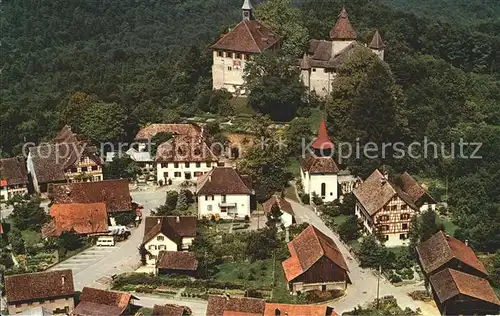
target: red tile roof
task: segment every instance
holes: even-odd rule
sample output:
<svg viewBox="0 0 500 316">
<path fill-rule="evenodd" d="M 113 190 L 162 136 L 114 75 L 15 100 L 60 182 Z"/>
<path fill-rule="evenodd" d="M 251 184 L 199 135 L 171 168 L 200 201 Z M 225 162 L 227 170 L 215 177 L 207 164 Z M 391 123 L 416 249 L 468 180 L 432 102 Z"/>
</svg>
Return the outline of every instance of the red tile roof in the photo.
<svg viewBox="0 0 500 316">
<path fill-rule="evenodd" d="M 90 182 L 69 183 L 61 184 L 49 184 L 49 196 L 53 203 L 57 204 L 88 203 L 93 203 L 106 202 L 108 212 L 113 212 L 128 211 L 132 210 L 131 199 L 128 182 L 128 179 L 121 179 L 119 180 L 109 180 Z"/>
<path fill-rule="evenodd" d="M 312 225 L 309 225 L 305 230 L 298 235 L 295 239 L 288 243 L 288 247 L 292 257 L 282 263 L 287 280 L 291 281 L 306 271 L 315 264 L 318 260 L 324 256 L 341 268 L 346 271 L 349 271 L 342 254 L 333 240 L 320 231 Z"/>
<path fill-rule="evenodd" d="M 243 297 L 233 297 L 210 295 L 208 299 L 208 304 L 207 309 L 206 316 L 218 316 L 229 315 L 224 312 L 238 312 L 245 313 L 258 314 L 262 315 L 264 311 L 265 307 L 265 301 L 262 299 Z"/>
<path fill-rule="evenodd" d="M 429 280 L 431 285 L 438 297 L 440 302 L 443 303 L 459 294 L 464 295 L 500 306 L 500 301 L 488 281 L 488 280 L 470 274 L 447 268 L 429 277 Z"/>
<path fill-rule="evenodd" d="M 74 288 L 72 271 L 68 269 L 62 270 L 34 273 L 5 276 L 5 290 L 7 301 L 11 304 L 17 302 L 31 300 L 38 300 L 65 297 L 69 297 L 74 295 Z"/>
<path fill-rule="evenodd" d="M 46 226 L 42 230 L 42 237 L 54 236 L 58 236 L 63 232 L 73 230 L 79 234 L 89 234 L 104 233 L 108 232 L 108 220 L 106 208 L 106 204 L 102 202 L 100 203 L 78 204 L 53 204 L 50 208 L 50 214 L 53 218 L 53 222 Z"/>
<path fill-rule="evenodd" d="M 430 274 L 444 265 L 451 260 L 455 259 L 475 269 L 483 274 L 488 275 L 488 273 L 485 268 L 472 249 L 464 243 L 451 236 L 448 235 L 442 231 L 439 231 L 428 239 L 417 246 L 417 252 L 422 266 L 426 274 Z"/>
<path fill-rule="evenodd" d="M 385 45 L 383 41 L 377 29 L 376 31 L 369 46 L 369 48 L 376 49 L 382 49 L 386 46 Z"/>
<path fill-rule="evenodd" d="M 338 173 L 339 169 L 336 163 L 332 157 L 324 156 L 326 157 L 321 157 L 311 154 L 307 154 L 305 158 L 301 159 L 301 166 L 303 170 L 307 171 L 312 174 L 323 173 Z"/>
<path fill-rule="evenodd" d="M 321 120 L 319 128 L 317 137 L 311 146 L 312 148 L 320 150 L 330 149 L 334 147 L 333 143 L 329 139 L 325 120 Z"/>
<path fill-rule="evenodd" d="M 128 293 L 119 292 L 96 289 L 94 288 L 84 287 L 79 297 L 80 303 L 74 310 L 73 314 L 78 315 L 121 315 L 126 310 L 130 303 L 131 299 L 136 298 Z"/>
<path fill-rule="evenodd" d="M 197 220 L 197 216 L 148 216 L 145 220 L 143 243 L 147 242 L 159 234 L 162 233 L 173 241 L 179 244 L 182 242 L 182 238 L 187 237 L 196 237 Z"/>
<path fill-rule="evenodd" d="M 158 257 L 156 264 L 156 267 L 160 269 L 179 270 L 183 270 L 196 271 L 198 267 L 198 262 L 196 258 L 196 254 L 194 252 L 174 251 L 160 251 Z"/>
<path fill-rule="evenodd" d="M 222 35 L 216 43 L 211 46 L 212 49 L 217 50 L 222 50 L 249 53 L 260 53 L 276 45 L 280 40 L 279 36 L 272 32 L 272 30 L 258 21 L 254 20 L 245 20 L 240 22 L 237 26 L 226 34 Z"/>
<path fill-rule="evenodd" d="M 137 140 L 149 140 L 157 134 L 161 132 L 165 132 L 174 135 L 182 135 L 192 137 L 198 137 L 202 134 L 202 130 L 199 126 L 192 124 L 151 124 L 146 127 L 142 128 L 137 134 L 135 138 Z"/>
<path fill-rule="evenodd" d="M 332 309 L 326 305 L 311 305 L 289 304 L 266 303 L 265 307 L 264 316 L 275 316 L 278 309 L 281 315 L 296 316 L 306 315 L 309 316 L 338 316 Z"/>
<path fill-rule="evenodd" d="M 335 26 L 331 29 L 330 34 L 330 38 L 336 40 L 356 40 L 357 36 L 355 31 L 351 24 L 346 10 L 342 8 Z"/>
<path fill-rule="evenodd" d="M 294 215 L 293 209 L 290 203 L 280 196 L 275 195 L 263 203 L 263 211 L 266 213 L 270 213 L 273 206 L 273 205 L 277 204 L 282 212 L 285 212 L 289 214 Z"/>
<path fill-rule="evenodd" d="M 230 194 L 242 194 L 247 195 L 251 194 L 250 182 L 235 169 L 231 167 L 214 167 L 212 170 L 198 179 L 197 187 L 196 191 L 197 195 L 207 195 Z"/>
<path fill-rule="evenodd" d="M 10 158 L 0 159 L 0 180 L 6 180 L 5 184 L 2 183 L 0 186 L 8 185 L 9 186 L 13 185 L 28 184 L 28 178 L 26 166 L 26 163 L 23 157 L 16 157 Z"/>
</svg>

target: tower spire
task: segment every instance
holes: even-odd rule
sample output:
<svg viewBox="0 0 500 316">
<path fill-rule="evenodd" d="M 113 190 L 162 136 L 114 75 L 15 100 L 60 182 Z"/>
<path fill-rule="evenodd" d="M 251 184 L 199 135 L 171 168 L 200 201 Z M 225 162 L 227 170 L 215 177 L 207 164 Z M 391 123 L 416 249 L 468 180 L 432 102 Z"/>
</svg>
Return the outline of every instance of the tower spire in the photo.
<svg viewBox="0 0 500 316">
<path fill-rule="evenodd" d="M 242 18 L 244 21 L 247 20 L 252 20 L 253 18 L 253 7 L 250 0 L 244 0 L 244 2 L 242 8 Z"/>
<path fill-rule="evenodd" d="M 342 9 L 338 17 L 338 19 L 335 25 L 330 32 L 330 38 L 333 40 L 356 40 L 357 38 L 356 33 L 349 20 L 348 14 L 344 6 Z"/>
</svg>

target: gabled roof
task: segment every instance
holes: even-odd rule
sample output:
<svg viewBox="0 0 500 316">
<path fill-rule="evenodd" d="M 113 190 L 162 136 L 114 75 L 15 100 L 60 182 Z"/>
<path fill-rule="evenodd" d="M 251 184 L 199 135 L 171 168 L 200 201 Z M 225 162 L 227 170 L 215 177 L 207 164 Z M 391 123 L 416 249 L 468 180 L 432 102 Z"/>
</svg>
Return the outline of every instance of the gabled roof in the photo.
<svg viewBox="0 0 500 316">
<path fill-rule="evenodd" d="M 275 195 L 263 203 L 263 211 L 266 213 L 270 213 L 272 209 L 273 205 L 277 204 L 282 212 L 288 213 L 289 214 L 294 215 L 293 209 L 290 203 L 283 198 L 277 195 Z"/>
<path fill-rule="evenodd" d="M 190 315 L 191 310 L 187 307 L 173 304 L 157 305 L 155 304 L 153 307 L 152 315 L 157 316 L 183 316 L 185 311 L 189 312 Z"/>
<path fill-rule="evenodd" d="M 110 180 L 87 182 L 56 184 L 50 184 L 48 188 L 49 197 L 54 204 L 67 204 L 80 203 L 84 204 L 106 202 L 108 212 L 130 211 L 132 209 L 130 192 L 128 183 L 128 179 L 119 179 L 117 180 Z"/>
<path fill-rule="evenodd" d="M 332 157 L 324 156 L 326 157 L 321 157 L 307 153 L 306 157 L 301 159 L 301 166 L 303 170 L 307 171 L 312 174 L 319 173 L 338 173 L 339 169 L 336 163 Z"/>
<path fill-rule="evenodd" d="M 438 297 L 440 302 L 443 303 L 460 294 L 464 295 L 500 306 L 500 302 L 494 291 L 488 281 L 488 280 L 469 274 L 452 269 L 447 268 L 429 277 L 429 280 L 431 285 Z"/>
<path fill-rule="evenodd" d="M 415 210 L 419 210 L 418 209 L 411 197 L 398 186 L 392 183 L 377 169 L 366 179 L 366 180 L 353 190 L 353 193 L 357 199 L 362 205 L 371 217 L 372 216 L 387 204 L 390 200 L 396 196 L 400 198 L 410 207 Z"/>
<path fill-rule="evenodd" d="M 416 248 L 422 267 L 426 274 L 431 274 L 451 260 L 455 259 L 480 272 L 485 275 L 489 275 L 485 268 L 472 249 L 464 243 L 453 237 L 448 235 L 442 231 L 439 231 L 428 239 L 420 244 Z"/>
<path fill-rule="evenodd" d="M 53 204 L 50 208 L 50 214 L 53 218 L 52 222 L 42 228 L 42 237 L 55 236 L 59 236 L 62 232 L 74 230 L 77 234 L 89 234 L 104 233 L 108 232 L 108 220 L 106 208 L 106 204 L 103 202 L 98 203 L 80 204 L 77 203 L 69 204 Z"/>
<path fill-rule="evenodd" d="M 88 287 L 84 287 L 79 297 L 80 302 L 73 312 L 74 315 L 120 315 L 127 309 L 131 299 L 138 299 L 129 293 L 102 290 Z"/>
<path fill-rule="evenodd" d="M 314 316 L 337 316 L 337 314 L 329 307 L 325 304 L 319 305 L 312 305 L 290 304 L 266 303 L 265 307 L 264 316 L 275 316 L 277 311 L 279 311 L 281 315 L 297 316 L 301 315 Z"/>
<path fill-rule="evenodd" d="M 137 140 L 149 140 L 157 134 L 161 132 L 165 132 L 174 135 L 181 135 L 193 137 L 199 137 L 202 133 L 201 127 L 193 124 L 151 124 L 141 129 L 137 134 L 135 138 Z"/>
<path fill-rule="evenodd" d="M 376 49 L 383 49 L 385 46 L 384 42 L 383 42 L 378 30 L 376 30 L 369 46 L 369 48 Z"/>
<path fill-rule="evenodd" d="M 395 183 L 400 186 L 402 190 L 410 196 L 415 203 L 423 197 L 425 197 L 427 201 L 430 201 L 431 203 L 435 203 L 434 199 L 429 195 L 428 191 L 424 188 L 409 174 L 406 171 L 400 175 L 396 178 Z"/>
<path fill-rule="evenodd" d="M 312 148 L 320 150 L 325 149 L 330 149 L 334 147 L 333 143 L 329 139 L 325 120 L 321 120 L 319 128 L 317 137 L 311 146 Z"/>
<path fill-rule="evenodd" d="M 208 299 L 208 304 L 207 309 L 206 316 L 216 316 L 231 315 L 226 312 L 236 312 L 248 314 L 258 314 L 262 315 L 265 309 L 265 301 L 262 299 L 243 297 L 235 297 L 210 295 Z"/>
<path fill-rule="evenodd" d="M 177 270 L 183 270 L 196 271 L 198 266 L 198 262 L 196 258 L 196 254 L 194 252 L 174 251 L 160 251 L 158 257 L 156 264 L 156 268 L 162 269 Z"/>
<path fill-rule="evenodd" d="M 15 157 L 13 158 L 8 158 L 0 159 L 0 180 L 5 180 L 8 186 L 14 185 L 27 184 L 28 182 L 28 177 L 27 173 L 26 164 L 23 157 Z"/>
<path fill-rule="evenodd" d="M 217 50 L 223 50 L 247 53 L 260 53 L 270 48 L 280 41 L 280 37 L 277 35 L 269 28 L 260 22 L 255 20 L 243 20 L 233 29 L 219 38 L 217 42 L 211 46 L 212 49 Z"/>
<path fill-rule="evenodd" d="M 252 193 L 249 179 L 239 174 L 237 170 L 231 167 L 214 167 L 212 170 L 198 179 L 196 194 L 199 195 L 207 195 L 230 194 L 243 194 L 248 195 Z"/>
<path fill-rule="evenodd" d="M 288 247 L 291 254 L 291 257 L 284 261 L 282 263 L 285 272 L 286 280 L 291 281 L 308 270 L 311 267 L 321 258 L 325 256 L 331 261 L 345 271 L 349 271 L 349 270 L 342 254 L 333 240 L 320 231 L 313 225 L 309 225 L 305 230 L 298 235 L 295 239 L 288 243 Z"/>
<path fill-rule="evenodd" d="M 34 273 L 13 275 L 5 277 L 5 290 L 7 301 L 11 304 L 17 302 L 29 300 L 35 300 L 74 296 L 74 288 L 72 270 L 67 269 L 65 270 L 60 270 L 45 272 Z"/>
<path fill-rule="evenodd" d="M 181 136 L 176 136 L 158 146 L 155 161 L 160 162 L 214 162 L 218 161 L 217 157 L 211 150 L 203 139 L 196 137 L 194 138 L 189 136 L 179 135 Z"/>
<path fill-rule="evenodd" d="M 347 12 L 344 7 L 343 7 L 338 17 L 338 19 L 335 25 L 330 32 L 330 38 L 336 40 L 356 40 L 357 36 L 355 31 L 350 22 Z"/>
<path fill-rule="evenodd" d="M 316 40 L 314 39 L 310 41 L 310 45 L 306 56 L 301 59 L 300 64 L 304 63 L 303 59 L 307 57 L 307 64 L 311 67 L 316 68 L 339 69 L 348 59 L 355 52 L 367 48 L 354 41 L 341 50 L 337 52 L 332 50 L 332 41 L 322 40 Z"/>
<path fill-rule="evenodd" d="M 149 241 L 160 233 L 161 233 L 173 241 L 179 244 L 184 237 L 196 237 L 197 217 L 195 216 L 148 216 L 145 220 L 143 243 L 145 243 Z"/>
</svg>

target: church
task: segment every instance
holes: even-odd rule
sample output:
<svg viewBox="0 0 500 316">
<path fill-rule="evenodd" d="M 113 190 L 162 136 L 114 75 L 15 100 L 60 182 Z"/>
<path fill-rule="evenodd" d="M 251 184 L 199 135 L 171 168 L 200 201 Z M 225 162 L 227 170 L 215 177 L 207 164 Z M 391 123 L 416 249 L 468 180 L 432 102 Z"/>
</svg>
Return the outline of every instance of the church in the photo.
<svg viewBox="0 0 500 316">
<path fill-rule="evenodd" d="M 308 50 L 300 60 L 301 76 L 304 83 L 310 92 L 314 91 L 318 96 L 325 96 L 330 94 L 333 81 L 336 75 L 337 71 L 353 52 L 365 46 L 357 42 L 357 34 L 350 22 L 347 11 L 343 7 L 336 23 L 330 32 L 330 40 L 311 40 Z M 377 55 L 380 59 L 384 60 L 384 50 L 385 46 L 378 31 L 376 31 L 369 46 L 370 50 Z"/>
<path fill-rule="evenodd" d="M 224 88 L 235 95 L 241 95 L 245 94 L 243 86 L 244 81 L 243 76 L 243 72 L 246 62 L 250 59 L 253 54 L 261 53 L 267 50 L 274 50 L 280 48 L 280 37 L 276 34 L 268 27 L 254 18 L 253 7 L 250 0 L 245 0 L 242 9 L 242 21 L 227 33 L 222 35 L 211 47 L 213 54 L 212 76 L 213 78 L 213 89 L 220 89 Z"/>
</svg>

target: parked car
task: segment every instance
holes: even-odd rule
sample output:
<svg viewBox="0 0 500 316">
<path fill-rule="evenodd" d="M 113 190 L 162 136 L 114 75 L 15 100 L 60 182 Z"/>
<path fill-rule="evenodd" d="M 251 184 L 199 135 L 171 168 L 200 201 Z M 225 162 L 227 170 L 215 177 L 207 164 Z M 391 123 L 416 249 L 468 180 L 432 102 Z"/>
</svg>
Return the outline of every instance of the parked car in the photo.
<svg viewBox="0 0 500 316">
<path fill-rule="evenodd" d="M 99 246 L 111 246 L 111 247 L 115 245 L 115 241 L 113 236 L 99 236 L 96 245 Z"/>
</svg>

